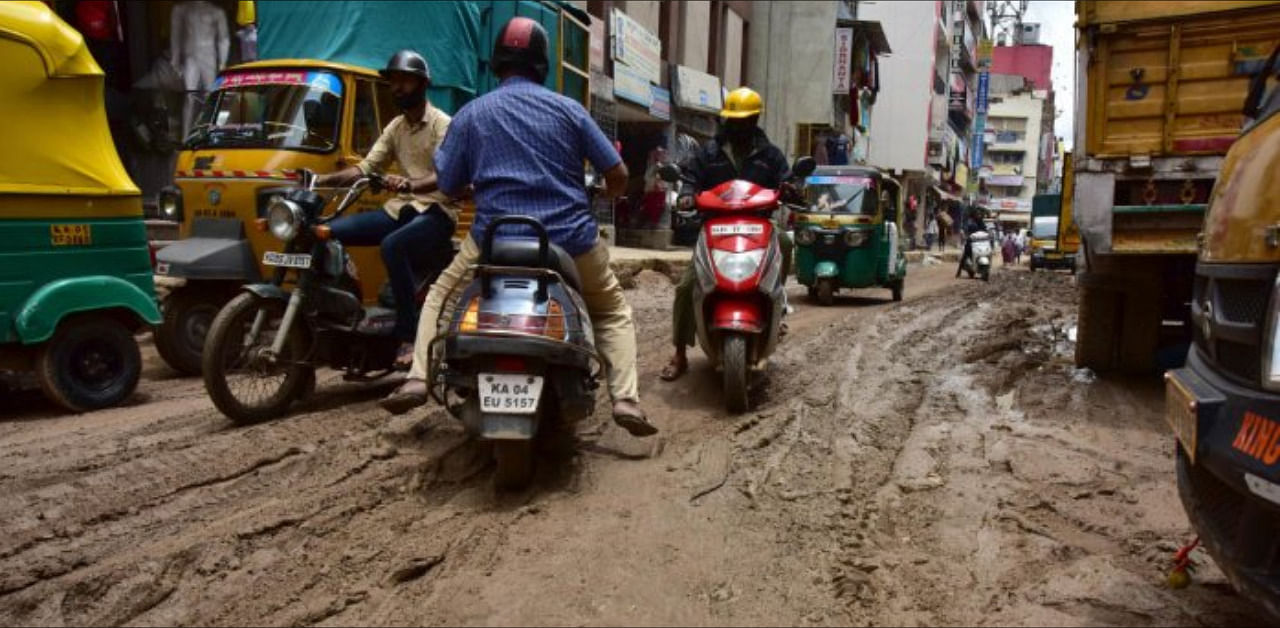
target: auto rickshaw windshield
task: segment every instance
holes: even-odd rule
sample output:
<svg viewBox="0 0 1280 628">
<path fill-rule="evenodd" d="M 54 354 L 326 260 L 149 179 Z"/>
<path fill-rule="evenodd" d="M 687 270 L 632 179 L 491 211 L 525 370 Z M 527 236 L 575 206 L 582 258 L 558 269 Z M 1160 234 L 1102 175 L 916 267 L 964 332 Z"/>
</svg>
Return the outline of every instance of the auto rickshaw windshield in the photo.
<svg viewBox="0 0 1280 628">
<path fill-rule="evenodd" d="M 808 207 L 813 211 L 828 213 L 847 213 L 867 215 L 875 215 L 878 206 L 875 181 L 872 177 L 852 176 L 810 176 L 806 182 L 806 198 Z"/>
<path fill-rule="evenodd" d="M 320 152 L 331 152 L 336 146 L 342 95 L 342 81 L 336 76 L 325 71 L 270 71 L 234 73 L 220 76 L 185 142 L 188 149 L 229 148 L 282 149 Z"/>
</svg>

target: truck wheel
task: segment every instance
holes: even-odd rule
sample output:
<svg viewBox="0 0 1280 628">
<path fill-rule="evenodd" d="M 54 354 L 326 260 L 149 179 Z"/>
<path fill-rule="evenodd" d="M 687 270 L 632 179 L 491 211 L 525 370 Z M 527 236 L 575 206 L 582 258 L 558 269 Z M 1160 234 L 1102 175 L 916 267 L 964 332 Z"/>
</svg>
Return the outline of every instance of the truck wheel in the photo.
<svg viewBox="0 0 1280 628">
<path fill-rule="evenodd" d="M 37 375 L 41 388 L 47 397 L 72 412 L 80 413 L 116 405 L 131 395 L 136 388 L 141 372 L 141 357 L 139 347 L 129 329 L 118 321 L 105 317 L 91 319 L 83 316 L 64 321 L 50 340 L 41 347 L 37 359 Z"/>
<path fill-rule="evenodd" d="M 895 302 L 899 302 L 903 300 L 904 284 L 903 280 L 897 280 L 891 285 L 892 300 Z"/>
<path fill-rule="evenodd" d="M 201 373 L 203 348 L 209 328 L 224 302 L 211 294 L 190 288 L 178 290 L 166 299 L 162 324 L 155 331 L 155 345 L 162 359 L 173 369 L 184 375 L 197 375 Z"/>
<path fill-rule="evenodd" d="M 834 282 L 829 279 L 824 279 L 819 281 L 816 287 L 817 297 L 818 302 L 824 306 L 829 306 L 833 304 L 835 291 Z"/>
<path fill-rule="evenodd" d="M 732 413 L 737 414 L 747 411 L 749 403 L 749 375 L 747 352 L 748 344 L 745 336 L 737 333 L 729 333 L 724 336 L 722 354 L 724 378 L 724 393 L 727 409 Z"/>
<path fill-rule="evenodd" d="M 1088 368 L 1098 371 L 1110 370 L 1114 366 L 1115 332 L 1117 328 L 1118 302 L 1117 293 L 1094 286 L 1081 286 L 1077 323 L 1077 341 L 1075 355 L 1075 363 L 1078 368 Z"/>
<path fill-rule="evenodd" d="M 260 299 L 249 293 L 244 293 L 232 300 L 219 312 L 210 329 L 203 358 L 203 371 L 205 387 L 215 406 L 235 423 L 242 425 L 254 423 L 284 415 L 290 404 L 306 392 L 309 382 L 314 382 L 314 368 L 301 362 L 307 354 L 301 319 L 291 330 L 282 354 L 275 360 L 268 360 L 264 351 L 273 343 L 285 305 L 278 301 Z M 248 338 L 253 322 L 260 311 L 266 314 L 264 324 L 257 338 Z"/>
<path fill-rule="evenodd" d="M 496 489 L 507 491 L 521 490 L 527 487 L 532 479 L 533 469 L 533 440 L 497 440 L 493 441 L 496 466 L 494 481 Z"/>
</svg>

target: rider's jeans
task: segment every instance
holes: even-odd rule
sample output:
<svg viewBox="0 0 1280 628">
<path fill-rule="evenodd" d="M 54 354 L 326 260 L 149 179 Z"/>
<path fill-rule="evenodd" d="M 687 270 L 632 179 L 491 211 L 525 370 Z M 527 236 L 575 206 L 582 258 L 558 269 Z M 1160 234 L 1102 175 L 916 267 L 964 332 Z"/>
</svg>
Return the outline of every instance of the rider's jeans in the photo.
<svg viewBox="0 0 1280 628">
<path fill-rule="evenodd" d="M 694 317 L 693 294 L 697 276 L 692 261 L 686 268 L 675 288 L 672 316 L 673 321 L 673 344 L 677 347 L 694 345 L 696 338 L 696 321 Z M 792 239 L 785 231 L 779 230 L 779 238 L 780 252 L 782 256 L 781 281 L 784 287 L 791 269 L 794 244 Z"/>
<path fill-rule="evenodd" d="M 639 401 L 638 391 L 636 334 L 631 310 L 620 283 L 610 266 L 608 244 L 599 240 L 590 251 L 573 258 L 583 287 L 582 295 L 592 320 L 597 349 L 606 365 L 610 395 L 615 401 L 626 399 Z M 441 274 L 428 293 L 419 322 L 412 369 L 409 378 L 426 380 L 430 345 L 437 334 L 437 321 L 449 295 L 462 289 L 470 268 L 480 259 L 480 249 L 468 235 L 453 261 Z"/>
<path fill-rule="evenodd" d="M 380 210 L 345 216 L 330 224 L 332 236 L 346 246 L 379 246 L 396 304 L 396 320 L 394 335 L 405 342 L 412 341 L 415 336 L 415 269 L 437 266 L 452 253 L 452 237 L 455 227 L 454 221 L 436 204 L 419 213 L 409 206 L 404 207 L 397 220 L 384 211 Z"/>
</svg>

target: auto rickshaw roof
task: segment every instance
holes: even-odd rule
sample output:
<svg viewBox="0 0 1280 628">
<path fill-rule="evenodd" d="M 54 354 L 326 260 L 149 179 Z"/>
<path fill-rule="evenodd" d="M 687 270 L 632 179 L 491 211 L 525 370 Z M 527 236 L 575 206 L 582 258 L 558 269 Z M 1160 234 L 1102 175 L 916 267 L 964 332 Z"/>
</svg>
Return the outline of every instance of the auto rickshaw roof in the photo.
<svg viewBox="0 0 1280 628">
<path fill-rule="evenodd" d="M 83 37 L 40 1 L 0 2 L 0 66 L 6 69 L 0 76 L 0 135 L 6 139 L 6 150 L 0 152 L 0 194 L 105 195 L 137 196 L 139 192 L 121 163 L 109 131 L 105 110 L 103 73 L 86 48 Z"/>
<path fill-rule="evenodd" d="M 818 166 L 810 177 L 855 176 L 882 178 L 890 178 L 886 173 L 874 167 L 869 166 L 849 165 L 843 165 L 839 166 Z"/>
<path fill-rule="evenodd" d="M 62 20 L 44 3 L 36 0 L 25 0 L 12 2 L 0 2 L 0 36 L 25 43 L 36 51 L 44 62 L 46 74 L 51 77 L 101 76 L 103 72 L 90 54 L 83 38 L 76 30 Z"/>
<path fill-rule="evenodd" d="M 375 70 L 361 66 L 315 59 L 268 59 L 239 64 L 224 69 L 223 72 L 231 72 L 245 70 L 265 69 L 294 68 L 322 69 L 337 72 L 348 73 L 375 78 L 380 78 L 379 73 Z"/>
</svg>

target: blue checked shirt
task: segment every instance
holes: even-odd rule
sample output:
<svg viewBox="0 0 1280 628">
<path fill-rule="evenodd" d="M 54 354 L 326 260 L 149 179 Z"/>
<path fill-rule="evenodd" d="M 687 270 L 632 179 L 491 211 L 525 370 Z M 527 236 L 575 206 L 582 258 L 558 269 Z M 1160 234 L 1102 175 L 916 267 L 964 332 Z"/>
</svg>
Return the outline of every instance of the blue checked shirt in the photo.
<svg viewBox="0 0 1280 628">
<path fill-rule="evenodd" d="M 485 227 L 497 216 L 524 215 L 539 219 L 547 229 L 550 240 L 575 257 L 593 248 L 598 238 L 598 224 L 589 209 L 584 183 L 584 160 L 588 160 L 601 174 L 619 165 L 621 157 L 581 104 L 520 76 L 505 80 L 499 88 L 467 104 L 456 115 L 435 157 L 439 189 L 454 197 L 468 184 L 475 186 L 476 214 L 470 235 L 476 243 L 482 244 Z M 503 226 L 499 236 L 532 236 L 527 227 Z"/>
</svg>

